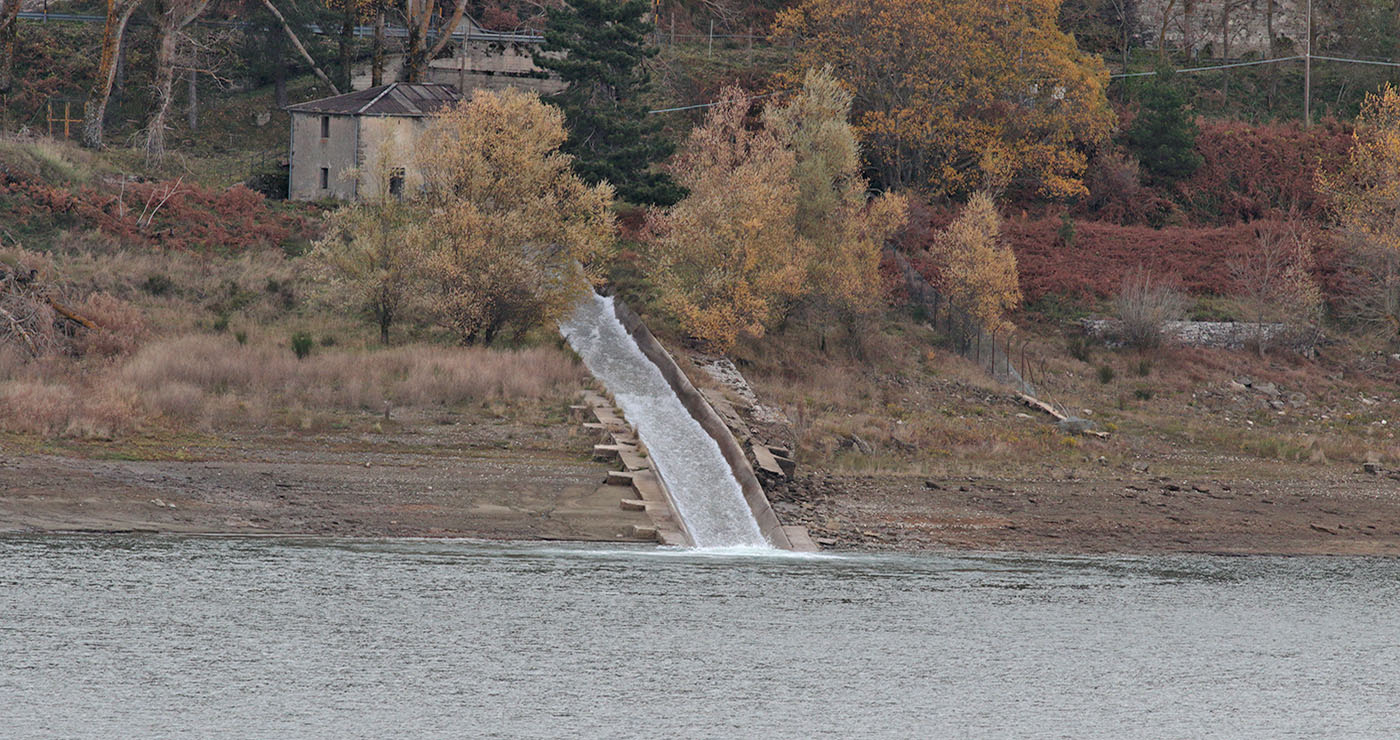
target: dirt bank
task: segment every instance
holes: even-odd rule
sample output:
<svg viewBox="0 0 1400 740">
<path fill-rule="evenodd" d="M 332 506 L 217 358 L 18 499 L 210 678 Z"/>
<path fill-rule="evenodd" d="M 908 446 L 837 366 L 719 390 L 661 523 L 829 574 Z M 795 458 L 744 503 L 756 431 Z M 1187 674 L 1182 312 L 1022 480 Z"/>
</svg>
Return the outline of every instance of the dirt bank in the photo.
<svg viewBox="0 0 1400 740">
<path fill-rule="evenodd" d="M 1181 552 L 1248 554 L 1400 555 L 1400 476 L 1281 468 L 1243 476 L 1185 477 L 1169 475 L 1070 477 L 1042 480 L 971 477 L 953 478 L 802 475 L 792 484 L 773 490 L 774 507 L 785 520 L 804 524 L 826 546 L 908 550 L 965 549 L 1070 553 L 1158 553 Z"/>
<path fill-rule="evenodd" d="M 357 536 L 466 536 L 483 538 L 630 541 L 632 524 L 649 524 L 643 513 L 621 511 L 617 494 L 598 491 L 607 469 L 567 452 L 473 449 L 457 452 L 393 445 L 292 438 L 197 450 L 193 460 L 110 460 L 0 452 L 0 533 L 65 531 L 271 534 L 285 533 Z"/>
</svg>

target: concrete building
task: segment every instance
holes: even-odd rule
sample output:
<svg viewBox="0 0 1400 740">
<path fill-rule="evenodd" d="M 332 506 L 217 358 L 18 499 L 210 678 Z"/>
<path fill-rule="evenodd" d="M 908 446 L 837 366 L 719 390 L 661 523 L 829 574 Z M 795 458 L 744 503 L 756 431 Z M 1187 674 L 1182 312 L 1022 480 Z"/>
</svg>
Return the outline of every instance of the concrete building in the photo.
<svg viewBox="0 0 1400 740">
<path fill-rule="evenodd" d="M 291 119 L 288 194 L 290 199 L 305 200 L 337 199 L 348 200 L 379 195 L 384 187 L 394 191 L 411 185 L 416 178 L 410 163 L 415 141 L 430 116 L 460 100 L 457 91 L 450 85 L 396 83 L 288 106 Z"/>
<path fill-rule="evenodd" d="M 498 90 L 509 87 L 534 91 L 543 96 L 562 90 L 565 85 L 554 76 L 547 76 L 534 62 L 535 49 L 543 42 L 543 37 L 530 34 L 491 31 L 482 28 L 469 18 L 463 18 L 454 35 L 454 40 L 448 47 L 450 55 L 431 60 L 425 76 L 429 82 L 451 85 L 465 97 L 480 89 Z M 385 60 L 384 79 L 396 79 L 400 74 L 404 56 L 389 55 Z M 356 70 L 353 82 L 356 87 L 371 85 L 372 78 L 369 66 L 364 64 Z"/>
</svg>

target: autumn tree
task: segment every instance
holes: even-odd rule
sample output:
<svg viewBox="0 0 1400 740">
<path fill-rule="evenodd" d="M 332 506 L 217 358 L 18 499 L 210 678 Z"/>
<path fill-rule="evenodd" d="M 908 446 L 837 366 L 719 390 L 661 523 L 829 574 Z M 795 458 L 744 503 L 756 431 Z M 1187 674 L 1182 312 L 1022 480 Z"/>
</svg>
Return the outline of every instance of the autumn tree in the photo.
<svg viewBox="0 0 1400 740">
<path fill-rule="evenodd" d="M 797 61 L 803 69 L 832 63 L 836 75 L 854 94 L 854 124 L 885 187 L 916 186 L 938 194 L 962 194 L 985 187 L 1019 187 L 1050 196 L 1082 195 L 1087 152 L 1106 140 L 1115 121 L 1106 101 L 1107 70 L 1099 58 L 1079 51 L 1073 39 L 1056 27 L 1060 0 L 993 3 L 976 0 L 803 0 L 779 15 L 775 31 L 797 46 Z"/>
<path fill-rule="evenodd" d="M 589 185 L 571 171 L 572 158 L 558 150 L 566 138 L 562 113 L 530 93 L 507 90 L 499 92 L 483 91 L 435 118 L 421 139 L 417 154 L 423 180 L 418 202 L 424 213 L 420 221 L 424 253 L 423 270 L 431 290 L 436 318 L 468 344 L 490 342 L 506 329 L 518 334 L 540 324 L 560 320 L 589 286 L 579 267 L 587 268 L 613 235 L 612 190 L 607 184 Z"/>
<path fill-rule="evenodd" d="M 83 146 L 100 149 L 103 145 L 103 134 L 107 106 L 110 100 L 117 71 L 119 52 L 131 17 L 143 0 L 107 0 L 105 21 L 98 69 L 89 98 L 85 106 L 82 139 Z"/>
<path fill-rule="evenodd" d="M 645 19 L 651 5 L 643 0 L 574 0 L 565 8 L 549 8 L 544 43 L 535 52 L 535 64 L 556 74 L 568 87 L 550 98 L 564 110 L 570 136 L 563 150 L 575 158 L 575 169 L 588 183 L 610 182 L 624 200 L 635 203 L 669 205 L 684 195 L 666 173 L 653 168 L 653 164 L 668 157 L 674 149 L 662 134 L 658 118 L 648 115 L 644 99 L 650 83 L 645 61 L 656 53 L 646 42 L 652 27 Z"/>
<path fill-rule="evenodd" d="M 722 101 L 691 134 L 672 168 L 690 194 L 675 206 L 652 217 L 658 266 L 654 273 L 664 303 L 690 335 L 711 348 L 724 352 L 742 336 L 761 337 L 788 314 L 789 308 L 801 301 L 849 315 L 870 308 L 879 298 L 878 269 L 882 244 L 905 222 L 905 200 L 894 195 L 868 199 L 868 184 L 859 172 L 859 149 L 848 119 L 852 98 L 827 70 L 808 72 L 801 90 L 788 104 L 768 108 L 761 127 L 748 120 L 749 105 L 741 88 L 728 88 Z"/>
<path fill-rule="evenodd" d="M 878 267 L 883 245 L 905 222 L 907 204 L 902 197 L 887 193 L 873 200 L 868 198 L 869 183 L 860 174 L 860 149 L 850 121 L 853 97 L 827 68 L 807 71 L 801 91 L 788 104 L 771 106 L 763 117 L 768 130 L 793 156 L 792 177 L 796 186 L 795 232 L 807 244 L 810 254 L 803 292 L 827 305 L 846 311 L 867 309 L 880 298 Z"/>
<path fill-rule="evenodd" d="M 1001 235 L 1002 221 L 991 195 L 980 191 L 970 198 L 957 218 L 933 240 L 929 250 L 929 256 L 939 275 L 939 287 L 953 303 L 969 313 L 985 328 L 993 332 L 1003 330 L 1007 325 L 1006 316 L 1022 302 L 1015 255 Z"/>
<path fill-rule="evenodd" d="M 394 193 L 390 183 L 401 174 L 400 163 L 408 161 L 411 155 L 398 146 L 391 134 L 385 137 L 374 150 L 378 155 L 359 176 L 374 181 L 375 186 L 364 190 L 373 194 L 367 199 L 337 209 L 327 219 L 324 237 L 316 243 L 313 259 L 328 269 L 336 292 L 348 297 L 351 303 L 369 315 L 379 329 L 381 343 L 388 344 L 392 325 L 403 316 L 422 281 L 421 266 L 425 234 L 420 223 L 421 210 Z"/>
<path fill-rule="evenodd" d="M 801 293 L 810 252 L 806 241 L 796 233 L 798 189 L 793 174 L 797 159 L 770 130 L 745 125 L 749 106 L 741 88 L 726 88 L 721 103 L 711 108 L 702 125 L 693 130 L 672 168 L 678 180 L 690 194 L 670 209 L 652 217 L 657 263 L 654 275 L 663 303 L 690 335 L 711 349 L 725 352 L 742 335 L 759 338 L 780 319 L 787 304 Z"/>
<path fill-rule="evenodd" d="M 1319 188 L 1330 197 L 1334 216 L 1349 245 L 1356 284 L 1350 307 L 1352 316 L 1362 322 L 1384 328 L 1391 339 L 1400 339 L 1400 92 L 1387 83 L 1378 93 L 1368 94 L 1355 124 L 1352 147 L 1346 164 L 1339 173 L 1319 175 Z"/>
</svg>

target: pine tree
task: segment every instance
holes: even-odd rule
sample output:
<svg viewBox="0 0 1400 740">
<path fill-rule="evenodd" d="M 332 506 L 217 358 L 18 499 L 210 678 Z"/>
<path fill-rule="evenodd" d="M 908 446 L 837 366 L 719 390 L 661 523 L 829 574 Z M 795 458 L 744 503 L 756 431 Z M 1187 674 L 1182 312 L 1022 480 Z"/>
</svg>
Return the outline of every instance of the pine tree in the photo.
<svg viewBox="0 0 1400 740">
<path fill-rule="evenodd" d="M 659 121 L 648 115 L 642 99 L 650 80 L 643 62 L 657 52 L 646 44 L 648 4 L 643 0 L 573 0 L 570 7 L 549 10 L 545 41 L 534 58 L 540 68 L 556 73 L 569 87 L 549 100 L 564 110 L 570 136 L 562 151 L 575 157 L 574 170 L 589 183 L 611 182 L 620 198 L 639 204 L 671 205 L 685 194 L 667 175 L 652 168 L 652 164 L 669 156 L 675 147 L 661 137 Z"/>
<path fill-rule="evenodd" d="M 1201 164 L 1201 159 L 1195 148 L 1197 127 L 1186 107 L 1184 94 L 1174 82 L 1172 70 L 1163 67 L 1140 88 L 1137 97 L 1140 107 L 1138 114 L 1126 131 L 1126 140 L 1150 174 L 1159 181 L 1172 182 L 1191 176 Z"/>
</svg>

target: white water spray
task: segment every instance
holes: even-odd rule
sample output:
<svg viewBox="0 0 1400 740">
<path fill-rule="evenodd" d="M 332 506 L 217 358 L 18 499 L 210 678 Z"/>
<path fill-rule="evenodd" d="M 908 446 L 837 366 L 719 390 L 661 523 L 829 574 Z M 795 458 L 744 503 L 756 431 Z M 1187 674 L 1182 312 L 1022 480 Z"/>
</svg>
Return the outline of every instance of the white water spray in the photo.
<svg viewBox="0 0 1400 740">
<path fill-rule="evenodd" d="M 744 498 L 743 491 L 717 443 L 683 405 L 654 363 L 644 354 L 616 316 L 612 299 L 594 295 L 581 301 L 573 316 L 561 324 L 561 331 L 595 377 L 605 384 L 646 446 L 656 470 L 668 488 L 675 505 L 697 547 L 771 547 L 762 534 Z"/>
</svg>

